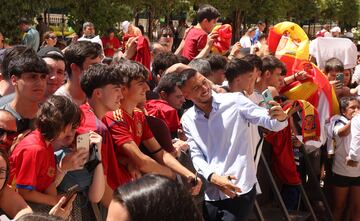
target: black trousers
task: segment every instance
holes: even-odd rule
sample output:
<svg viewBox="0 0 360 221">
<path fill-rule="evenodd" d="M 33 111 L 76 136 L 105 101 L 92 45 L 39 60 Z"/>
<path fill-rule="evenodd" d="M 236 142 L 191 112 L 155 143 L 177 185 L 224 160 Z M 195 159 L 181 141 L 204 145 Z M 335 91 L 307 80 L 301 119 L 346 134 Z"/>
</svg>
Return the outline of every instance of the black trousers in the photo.
<svg viewBox="0 0 360 221">
<path fill-rule="evenodd" d="M 256 190 L 255 185 L 251 191 L 243 195 L 236 197 L 232 199 L 228 199 L 217 201 L 205 201 L 203 212 L 204 217 L 205 221 L 247 221 L 253 209 L 254 204 L 256 196 Z"/>
</svg>

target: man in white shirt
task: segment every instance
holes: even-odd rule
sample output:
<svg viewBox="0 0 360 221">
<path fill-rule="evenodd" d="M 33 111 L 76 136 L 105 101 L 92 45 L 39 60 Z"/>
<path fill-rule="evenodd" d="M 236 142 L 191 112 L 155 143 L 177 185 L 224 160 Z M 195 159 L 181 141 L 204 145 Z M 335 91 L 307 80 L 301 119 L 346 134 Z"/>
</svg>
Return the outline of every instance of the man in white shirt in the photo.
<svg viewBox="0 0 360 221">
<path fill-rule="evenodd" d="M 204 218 L 209 221 L 222 220 L 228 221 L 247 220 L 252 210 L 256 194 L 255 185 L 257 183 L 255 167 L 250 142 L 250 123 L 259 125 L 271 130 L 276 131 L 281 130 L 287 126 L 287 116 L 279 105 L 272 101 L 268 103 L 274 106 L 269 110 L 258 106 L 252 102 L 241 93 L 212 94 L 212 91 L 207 79 L 199 73 L 192 69 L 188 69 L 181 72 L 179 78 L 179 84 L 185 98 L 190 100 L 195 104 L 182 117 L 182 123 L 184 131 L 188 139 L 187 141 L 190 147 L 191 156 L 195 169 L 210 182 L 206 187 L 205 194 Z"/>
</svg>

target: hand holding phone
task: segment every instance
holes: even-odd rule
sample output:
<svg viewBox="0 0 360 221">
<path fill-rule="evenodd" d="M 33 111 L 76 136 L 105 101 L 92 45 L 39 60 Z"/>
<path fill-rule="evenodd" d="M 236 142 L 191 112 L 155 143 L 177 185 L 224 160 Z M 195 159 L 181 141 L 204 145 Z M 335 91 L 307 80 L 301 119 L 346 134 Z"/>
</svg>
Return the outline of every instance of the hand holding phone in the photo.
<svg viewBox="0 0 360 221">
<path fill-rule="evenodd" d="M 344 74 L 342 73 L 337 73 L 336 75 L 336 79 L 339 83 L 336 84 L 336 88 L 341 89 L 344 85 Z"/>
<path fill-rule="evenodd" d="M 84 133 L 86 134 L 81 134 L 77 136 L 76 141 L 76 147 L 77 149 L 81 148 L 85 148 L 85 149 L 89 150 L 90 142 L 90 133 Z"/>
<path fill-rule="evenodd" d="M 273 106 L 272 105 L 268 103 L 270 102 L 268 101 L 273 101 L 273 97 L 271 91 L 268 89 L 267 89 L 263 91 L 262 94 L 265 105 L 266 103 L 266 108 L 269 109 Z"/>
<path fill-rule="evenodd" d="M 67 191 L 65 195 L 65 199 L 66 198 L 64 203 L 63 203 L 61 207 L 64 208 L 65 208 L 72 197 L 80 190 L 80 186 L 77 184 L 73 185 L 75 186 L 70 187 Z"/>
</svg>

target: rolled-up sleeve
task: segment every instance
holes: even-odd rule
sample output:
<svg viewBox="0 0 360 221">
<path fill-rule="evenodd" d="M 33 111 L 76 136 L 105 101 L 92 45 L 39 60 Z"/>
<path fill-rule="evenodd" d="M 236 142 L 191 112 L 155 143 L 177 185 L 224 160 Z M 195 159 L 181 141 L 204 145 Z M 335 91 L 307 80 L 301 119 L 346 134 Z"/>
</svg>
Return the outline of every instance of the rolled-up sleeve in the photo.
<svg viewBox="0 0 360 221">
<path fill-rule="evenodd" d="M 272 131 L 279 131 L 283 129 L 288 125 L 288 120 L 281 122 L 275 119 L 271 119 L 270 117 L 267 109 L 259 106 L 254 103 L 242 95 L 240 100 L 239 98 L 238 106 L 239 104 L 240 113 L 244 119 L 245 119 L 251 123 L 257 125 L 261 126 Z"/>
</svg>

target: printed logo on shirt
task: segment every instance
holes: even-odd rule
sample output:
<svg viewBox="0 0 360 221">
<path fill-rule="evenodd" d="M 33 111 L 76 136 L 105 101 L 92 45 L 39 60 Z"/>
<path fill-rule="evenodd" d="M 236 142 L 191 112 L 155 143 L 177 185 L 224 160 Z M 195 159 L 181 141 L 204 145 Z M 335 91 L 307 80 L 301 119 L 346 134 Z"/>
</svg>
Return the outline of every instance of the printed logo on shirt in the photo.
<svg viewBox="0 0 360 221">
<path fill-rule="evenodd" d="M 143 133 L 143 130 L 141 122 L 137 122 L 136 135 L 137 137 L 141 137 Z"/>
<path fill-rule="evenodd" d="M 120 109 L 119 109 L 115 111 L 113 111 L 113 116 L 115 121 L 122 121 L 123 119 L 122 113 Z"/>
<path fill-rule="evenodd" d="M 54 177 L 56 175 L 56 171 L 55 168 L 51 167 L 49 167 L 47 174 L 49 177 Z"/>
</svg>

